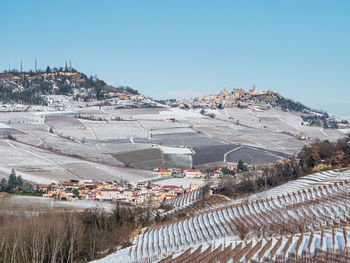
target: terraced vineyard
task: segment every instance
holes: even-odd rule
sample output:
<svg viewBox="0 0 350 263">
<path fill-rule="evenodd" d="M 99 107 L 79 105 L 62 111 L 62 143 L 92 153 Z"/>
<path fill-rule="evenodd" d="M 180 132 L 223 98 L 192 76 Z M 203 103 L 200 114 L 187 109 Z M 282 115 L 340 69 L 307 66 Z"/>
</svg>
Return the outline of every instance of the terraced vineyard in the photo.
<svg viewBox="0 0 350 263">
<path fill-rule="evenodd" d="M 171 205 L 175 208 L 172 210 L 171 210 L 164 214 L 172 213 L 180 209 L 186 208 L 192 204 L 202 196 L 203 192 L 203 188 L 199 188 L 199 189 L 184 194 L 173 199 L 167 200 L 166 203 Z"/>
<path fill-rule="evenodd" d="M 350 235 L 350 172 L 326 172 L 308 176 L 282 186 L 278 189 L 273 189 L 259 195 L 252 196 L 251 200 L 241 200 L 205 211 L 175 222 L 162 224 L 146 229 L 133 240 L 133 245 L 102 260 L 102 262 L 118 262 L 119 258 L 123 258 L 122 262 L 142 262 L 249 262 L 267 260 L 271 262 L 282 262 L 280 258 L 284 258 L 289 256 L 302 257 L 305 253 L 309 255 L 319 249 L 324 251 L 348 248 Z M 174 205 L 188 203 L 191 198 L 187 196 L 173 200 Z"/>
</svg>

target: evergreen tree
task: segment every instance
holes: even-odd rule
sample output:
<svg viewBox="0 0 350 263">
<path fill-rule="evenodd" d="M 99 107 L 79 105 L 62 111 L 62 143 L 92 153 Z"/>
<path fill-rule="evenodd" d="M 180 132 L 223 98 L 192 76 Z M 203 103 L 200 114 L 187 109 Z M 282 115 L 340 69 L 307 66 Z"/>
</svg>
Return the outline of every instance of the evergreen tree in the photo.
<svg viewBox="0 0 350 263">
<path fill-rule="evenodd" d="M 21 176 L 19 175 L 17 178 L 17 183 L 19 189 L 20 187 L 20 190 L 23 185 L 23 180 Z"/>
<path fill-rule="evenodd" d="M 0 192 L 7 192 L 8 190 L 8 184 L 6 179 L 4 177 L 0 182 Z"/>
<path fill-rule="evenodd" d="M 237 167 L 238 172 L 239 171 L 243 171 L 244 163 L 242 160 L 239 160 Z"/>
<path fill-rule="evenodd" d="M 13 168 L 12 170 L 8 180 L 8 186 L 10 191 L 17 188 L 18 184 L 18 183 L 15 170 Z"/>
</svg>

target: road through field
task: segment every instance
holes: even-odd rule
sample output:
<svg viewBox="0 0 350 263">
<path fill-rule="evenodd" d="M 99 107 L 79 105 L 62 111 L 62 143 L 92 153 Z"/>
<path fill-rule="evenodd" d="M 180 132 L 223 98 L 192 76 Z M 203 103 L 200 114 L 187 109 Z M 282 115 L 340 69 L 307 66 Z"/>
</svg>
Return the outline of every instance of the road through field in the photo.
<svg viewBox="0 0 350 263">
<path fill-rule="evenodd" d="M 85 123 L 84 122 L 85 127 L 89 130 L 94 139 L 97 140 L 97 136 L 96 135 L 90 127 Z M 97 142 L 95 145 L 98 150 L 100 151 L 101 150 Z"/>
<path fill-rule="evenodd" d="M 233 152 L 242 148 L 241 146 L 239 147 L 238 147 L 229 151 L 224 154 L 224 158 L 223 162 L 226 162 L 227 156 L 229 154 Z"/>
</svg>

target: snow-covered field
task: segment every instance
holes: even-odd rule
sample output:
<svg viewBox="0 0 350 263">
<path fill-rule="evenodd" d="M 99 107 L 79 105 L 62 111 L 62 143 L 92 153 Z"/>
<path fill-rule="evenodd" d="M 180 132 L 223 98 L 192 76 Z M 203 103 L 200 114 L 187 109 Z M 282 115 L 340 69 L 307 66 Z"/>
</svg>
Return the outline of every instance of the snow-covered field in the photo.
<svg viewBox="0 0 350 263">
<path fill-rule="evenodd" d="M 40 151 L 39 149 L 15 143 L 11 145 L 4 141 L 0 142 L 0 154 L 5 157 L 0 163 L 3 173 L 7 169 L 16 168 L 28 177 L 36 175 L 38 180 L 58 180 L 71 178 L 106 179 L 112 180 L 120 178 L 126 179 L 135 178 L 151 178 L 148 171 L 124 169 L 116 166 L 124 166 L 122 162 L 113 157 L 116 154 L 160 147 L 165 157 L 163 164 L 180 166 L 179 162 L 186 162 L 182 167 L 189 167 L 194 165 L 192 151 L 193 147 L 201 147 L 232 144 L 243 144 L 255 146 L 265 150 L 272 150 L 289 154 L 297 153 L 303 146 L 312 141 L 301 141 L 290 135 L 282 133 L 286 131 L 315 138 L 335 140 L 345 135 L 346 130 L 332 130 L 315 127 L 309 127 L 301 125 L 302 120 L 299 113 L 276 110 L 258 111 L 247 109 L 228 108 L 223 110 L 208 110 L 216 115 L 214 119 L 200 114 L 200 110 L 184 110 L 166 107 L 159 108 L 121 109 L 106 106 L 100 107 L 88 107 L 84 104 L 74 102 L 69 111 L 61 112 L 42 112 L 38 113 L 18 112 L 0 113 L 0 129 L 6 129 L 2 135 L 12 134 L 17 140 L 31 145 L 53 150 L 67 155 L 83 158 L 84 161 L 57 154 Z M 242 150 L 227 155 L 226 161 L 234 162 L 249 154 Z M 95 117 L 102 117 L 109 121 L 92 121 L 72 117 L 79 114 Z M 259 162 L 272 162 L 271 154 L 266 152 L 266 159 L 262 155 Z M 58 134 L 49 133 L 50 128 L 54 129 Z M 112 121 L 120 116 L 121 121 Z M 81 168 L 86 164 L 86 169 Z"/>
<path fill-rule="evenodd" d="M 0 121 L 0 128 L 12 128 L 10 126 L 4 123 L 1 123 Z"/>
<path fill-rule="evenodd" d="M 175 147 L 171 147 L 161 146 L 159 147 L 164 154 L 192 154 L 192 152 L 189 148 Z"/>
<path fill-rule="evenodd" d="M 0 158 L 0 168 L 3 174 L 9 172 L 13 168 L 25 179 L 40 183 L 47 183 L 71 179 L 91 179 L 103 181 L 117 180 L 118 181 L 123 180 L 130 181 L 132 180 L 141 181 L 154 178 L 158 178 L 151 171 L 147 171 L 108 165 L 102 163 L 92 162 L 57 154 L 44 150 L 16 142 L 5 140 L 0 140 L 0 154 L 3 158 Z"/>
<path fill-rule="evenodd" d="M 68 202 L 66 201 L 60 201 L 52 199 L 40 197 L 29 196 L 11 195 L 6 195 L 3 199 L 0 205 L 1 210 L 0 214 L 2 213 L 10 215 L 16 214 L 17 215 L 31 215 L 35 214 L 51 212 L 74 211 L 82 211 L 89 208 L 103 209 L 107 211 L 112 211 L 114 208 L 113 204 L 106 202 L 101 202 L 85 200 L 76 200 Z"/>
</svg>

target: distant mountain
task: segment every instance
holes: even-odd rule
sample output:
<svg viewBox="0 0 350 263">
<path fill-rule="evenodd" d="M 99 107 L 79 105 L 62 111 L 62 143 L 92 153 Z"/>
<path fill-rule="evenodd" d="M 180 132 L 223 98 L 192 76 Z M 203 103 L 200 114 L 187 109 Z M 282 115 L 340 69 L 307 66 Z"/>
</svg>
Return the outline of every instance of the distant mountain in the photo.
<svg viewBox="0 0 350 263">
<path fill-rule="evenodd" d="M 48 67 L 45 72 L 35 72 L 31 71 L 27 72 L 16 72 L 16 71 L 0 73 L 0 102 L 5 103 L 16 103 L 27 104 L 46 105 L 46 95 L 66 95 L 72 97 L 73 100 L 88 101 L 103 99 L 108 95 L 110 97 L 114 95 L 122 94 L 124 95 L 131 94 L 135 95 L 139 92 L 128 87 L 115 87 L 108 85 L 102 80 L 95 77 L 88 77 L 84 74 L 72 69 L 58 69 L 52 70 Z"/>
</svg>

